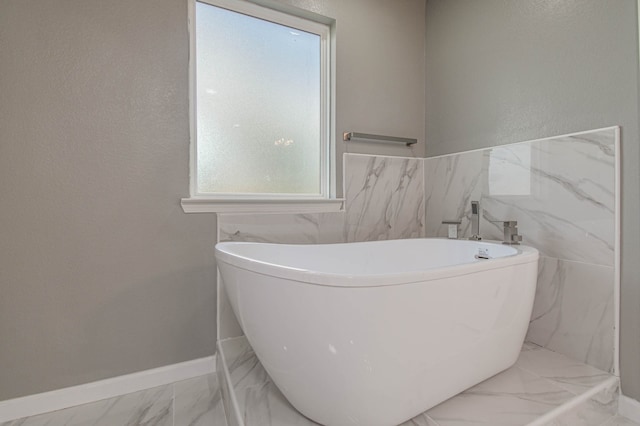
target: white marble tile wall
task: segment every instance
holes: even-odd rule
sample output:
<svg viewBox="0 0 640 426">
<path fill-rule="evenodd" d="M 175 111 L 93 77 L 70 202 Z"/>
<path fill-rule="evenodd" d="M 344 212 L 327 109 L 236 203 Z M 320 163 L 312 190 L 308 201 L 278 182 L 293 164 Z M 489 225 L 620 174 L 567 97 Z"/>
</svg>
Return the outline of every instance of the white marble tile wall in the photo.
<svg viewBox="0 0 640 426">
<path fill-rule="evenodd" d="M 615 152 L 616 128 L 594 132 L 506 146 L 484 151 L 483 169 L 486 180 L 483 190 L 484 209 L 488 220 L 505 220 L 517 214 L 521 230 L 526 231 L 528 242 L 538 248 L 544 256 L 608 266 L 614 266 L 615 220 Z M 504 195 L 519 181 L 521 186 L 512 194 Z M 501 235 L 499 224 L 493 224 L 494 235 Z M 491 230 L 490 222 L 485 221 L 486 228 Z"/>
<path fill-rule="evenodd" d="M 353 154 L 344 154 L 345 211 L 338 213 L 288 214 L 223 214 L 218 217 L 219 241 L 247 241 L 285 243 L 330 243 L 424 237 L 424 193 L 423 160 L 413 158 L 387 157 Z"/>
<path fill-rule="evenodd" d="M 345 168 L 344 172 L 345 186 L 345 235 L 348 242 L 410 238 L 424 237 L 424 195 L 423 160 L 414 158 L 380 157 L 367 155 L 345 154 Z"/>
<path fill-rule="evenodd" d="M 344 212 L 332 213 L 284 214 L 222 214 L 218 216 L 218 241 L 244 241 L 278 243 L 299 244 L 344 242 Z"/>
<path fill-rule="evenodd" d="M 502 224 L 496 221 L 517 220 L 525 244 L 538 248 L 542 256 L 535 305 L 527 339 L 605 370 L 612 371 L 614 363 L 614 324 L 615 200 L 615 162 L 618 128 L 605 129 L 573 135 L 528 142 L 427 159 L 424 164 L 425 174 L 426 235 L 444 237 L 448 234 L 442 220 L 462 219 L 462 236 L 470 235 L 470 201 L 480 200 L 482 215 L 480 234 L 486 239 L 502 240 Z"/>
<path fill-rule="evenodd" d="M 463 219 L 462 229 L 467 232 L 471 200 L 480 200 L 484 218 L 480 224 L 481 234 L 489 238 L 502 239 L 501 224 L 490 221 L 518 220 L 520 229 L 527 239 L 527 243 L 539 249 L 544 256 L 609 266 L 613 266 L 614 258 L 615 157 L 616 127 L 582 134 L 502 146 L 440 157 L 425 159 L 426 227 L 428 235 L 446 236 L 446 227 L 441 224 L 443 219 Z"/>
<path fill-rule="evenodd" d="M 612 371 L 614 352 L 614 288 L 613 284 L 614 268 L 611 267 L 545 257 L 540 257 L 539 271 L 535 302 L 529 329 L 527 335 L 527 340 L 595 366 L 606 371 Z"/>
<path fill-rule="evenodd" d="M 471 236 L 471 225 L 469 220 L 471 212 L 471 201 L 480 200 L 482 196 L 483 180 L 482 164 L 483 165 L 483 151 L 472 151 L 472 152 L 429 159 L 425 159 L 424 163 L 425 189 L 425 207 L 426 213 L 425 228 L 426 236 L 447 237 L 447 226 L 442 224 L 443 221 L 456 220 L 461 220 L 460 230 L 462 236 Z"/>
</svg>

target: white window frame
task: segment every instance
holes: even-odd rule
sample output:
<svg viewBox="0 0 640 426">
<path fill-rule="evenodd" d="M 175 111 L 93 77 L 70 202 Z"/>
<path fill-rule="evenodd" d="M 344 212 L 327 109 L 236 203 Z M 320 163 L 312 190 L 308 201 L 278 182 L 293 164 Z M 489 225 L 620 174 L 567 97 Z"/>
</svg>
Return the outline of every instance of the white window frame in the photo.
<svg viewBox="0 0 640 426">
<path fill-rule="evenodd" d="M 335 147 L 333 107 L 333 96 L 335 89 L 333 74 L 331 44 L 331 30 L 328 25 L 265 7 L 246 0 L 199 0 L 200 2 L 305 31 L 320 35 L 321 63 L 321 150 L 322 154 L 320 167 L 321 179 L 320 195 L 296 194 L 215 194 L 198 192 L 197 125 L 196 40 L 195 34 L 196 0 L 189 0 L 189 32 L 190 46 L 189 69 L 190 139 L 190 197 L 181 199 L 182 209 L 187 213 L 216 212 L 221 213 L 278 212 L 297 212 L 302 213 L 340 211 L 343 207 L 343 199 L 336 198 L 335 183 Z"/>
</svg>

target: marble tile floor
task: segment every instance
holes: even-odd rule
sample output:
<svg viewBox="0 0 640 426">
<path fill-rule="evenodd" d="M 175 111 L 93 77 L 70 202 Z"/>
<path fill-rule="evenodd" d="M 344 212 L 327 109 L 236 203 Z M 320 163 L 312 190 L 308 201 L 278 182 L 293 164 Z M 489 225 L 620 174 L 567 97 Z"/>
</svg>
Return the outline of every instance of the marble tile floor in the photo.
<svg viewBox="0 0 640 426">
<path fill-rule="evenodd" d="M 619 415 L 612 418 L 603 424 L 602 426 L 637 426 L 640 424 L 638 423 L 630 420 L 622 416 L 619 416 Z"/>
<path fill-rule="evenodd" d="M 53 412 L 2 423 L 0 426 L 226 426 L 225 414 L 222 406 L 221 393 L 215 373 L 113 398 L 73 407 Z"/>
<path fill-rule="evenodd" d="M 525 342 L 518 360 L 513 367 L 477 385 L 406 422 L 402 426 L 467 426 L 472 425 L 511 426 L 624 426 L 637 424 L 617 415 L 618 379 L 607 373 L 536 345 Z M 224 357 L 238 412 L 231 415 L 229 426 L 312 426 L 317 424 L 298 413 L 287 401 L 271 381 L 244 337 L 219 342 L 219 355 Z"/>
<path fill-rule="evenodd" d="M 636 426 L 640 425 L 616 414 L 617 402 L 617 383 L 609 374 L 532 344 L 525 343 L 519 359 L 514 367 L 490 379 L 406 422 L 402 426 L 520 425 L 543 426 Z M 215 373 L 110 399 L 36 416 L 0 423 L 2 426 L 226 426 L 221 390 Z M 240 417 L 245 426 L 312 426 L 316 424 L 298 413 L 284 398 L 271 381 L 244 338 L 223 341 L 225 356 L 238 407 L 242 412 Z M 585 402 L 551 419 L 545 419 L 549 412 L 587 391 L 594 395 Z"/>
</svg>

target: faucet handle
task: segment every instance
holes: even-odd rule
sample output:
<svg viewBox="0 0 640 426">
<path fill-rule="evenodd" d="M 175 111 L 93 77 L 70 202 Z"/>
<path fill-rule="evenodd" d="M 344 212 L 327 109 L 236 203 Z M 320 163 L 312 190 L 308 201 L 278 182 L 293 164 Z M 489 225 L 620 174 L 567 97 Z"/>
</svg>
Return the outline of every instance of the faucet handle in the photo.
<svg viewBox="0 0 640 426">
<path fill-rule="evenodd" d="M 523 239 L 522 235 L 516 234 L 512 235 L 511 236 L 511 241 L 509 242 L 504 242 L 502 243 L 507 244 L 518 245 Z"/>
<path fill-rule="evenodd" d="M 518 235 L 518 225 L 517 221 L 507 220 L 501 220 L 497 221 L 490 221 L 493 223 L 502 223 L 503 225 L 504 236 L 503 240 L 503 244 L 512 245 L 519 245 L 522 240 L 522 235 Z"/>
<path fill-rule="evenodd" d="M 459 237 L 459 225 L 462 223 L 461 220 L 443 220 L 441 224 L 448 225 L 448 238 L 451 239 L 458 239 Z"/>
</svg>

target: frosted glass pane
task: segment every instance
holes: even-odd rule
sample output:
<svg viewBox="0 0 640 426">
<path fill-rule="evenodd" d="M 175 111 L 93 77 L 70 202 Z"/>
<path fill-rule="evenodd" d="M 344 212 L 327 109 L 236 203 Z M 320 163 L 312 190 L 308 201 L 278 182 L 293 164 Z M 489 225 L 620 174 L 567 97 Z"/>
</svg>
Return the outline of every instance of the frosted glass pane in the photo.
<svg viewBox="0 0 640 426">
<path fill-rule="evenodd" d="M 321 111 L 320 36 L 202 3 L 196 3 L 197 123 L 198 193 L 258 193 L 317 194 L 321 193 L 321 145 L 320 141 Z"/>
</svg>

